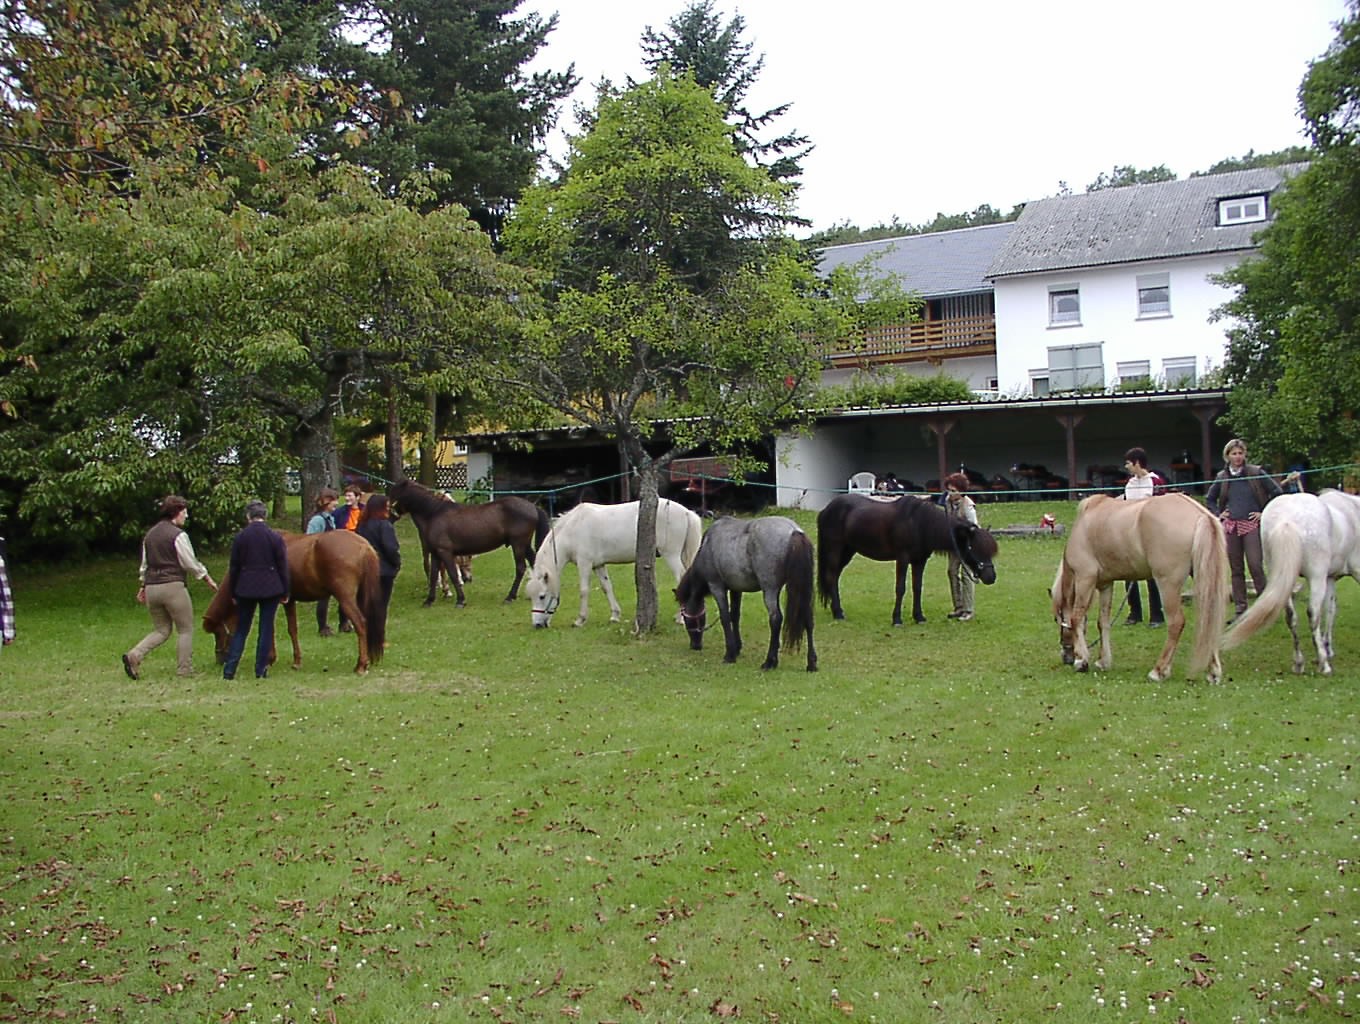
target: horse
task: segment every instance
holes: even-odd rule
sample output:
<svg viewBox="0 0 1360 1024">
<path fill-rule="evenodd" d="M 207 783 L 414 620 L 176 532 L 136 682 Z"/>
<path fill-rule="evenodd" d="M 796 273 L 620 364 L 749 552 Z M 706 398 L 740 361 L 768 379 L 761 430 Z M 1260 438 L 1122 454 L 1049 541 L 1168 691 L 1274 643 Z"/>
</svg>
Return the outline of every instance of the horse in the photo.
<svg viewBox="0 0 1360 1024">
<path fill-rule="evenodd" d="M 926 622 L 922 609 L 922 576 L 926 561 L 934 551 L 954 552 L 983 584 L 994 584 L 996 576 L 993 560 L 999 548 L 989 531 L 955 517 L 930 501 L 906 495 L 891 502 L 849 494 L 835 496 L 818 515 L 818 583 L 822 605 L 830 605 L 834 619 L 845 619 L 839 593 L 839 577 L 856 553 L 877 561 L 896 561 L 896 596 L 891 623 L 901 626 L 907 567 L 912 568 L 913 618 L 916 623 Z"/>
<path fill-rule="evenodd" d="M 579 577 L 580 607 L 574 626 L 582 626 L 587 622 L 591 571 L 597 576 L 611 608 L 610 622 L 619 622 L 622 614 L 606 566 L 610 564 L 632 563 L 636 559 L 639 501 L 615 505 L 580 503 L 556 520 L 540 547 L 524 589 L 531 603 L 531 622 L 537 628 L 547 628 L 560 602 L 561 574 L 567 562 L 577 563 Z M 656 552 L 669 566 L 677 582 L 693 560 L 702 540 L 702 524 L 697 514 L 674 501 L 659 499 L 656 515 Z"/>
<path fill-rule="evenodd" d="M 1098 590 L 1100 598 L 1099 633 L 1101 656 L 1094 666 L 1102 671 L 1111 667 L 1110 622 L 1114 582 L 1154 578 L 1163 598 L 1167 629 L 1165 645 L 1147 678 L 1157 683 L 1167 678 L 1185 622 L 1180 593 L 1186 576 L 1193 571 L 1197 623 L 1190 673 L 1206 670 L 1209 683 L 1218 682 L 1222 673 L 1219 649 L 1224 627 L 1226 544 L 1221 523 L 1203 504 L 1179 492 L 1130 502 L 1098 494 L 1081 501 L 1051 591 L 1053 614 L 1059 625 L 1063 662 L 1086 672 L 1090 655 L 1085 633 L 1087 613 Z"/>
<path fill-rule="evenodd" d="M 378 555 L 365 539 L 346 529 L 303 535 L 279 531 L 285 542 L 290 578 L 289 600 L 284 606 L 289 635 L 293 644 L 293 669 L 301 668 L 302 658 L 298 639 L 296 603 L 335 597 L 342 613 L 352 625 L 359 646 L 355 674 L 365 674 L 372 663 L 381 660 L 385 638 L 386 611 L 381 596 Z M 217 663 L 225 664 L 227 648 L 236 625 L 236 610 L 229 576 L 224 579 L 202 617 L 203 630 L 215 636 Z M 271 665 L 276 658 L 271 652 Z"/>
<path fill-rule="evenodd" d="M 480 504 L 458 505 L 408 478 L 392 483 L 387 493 L 415 521 L 423 546 L 431 550 L 428 597 L 423 603 L 426 608 L 434 603 L 438 576 L 437 567 L 442 566 L 453 582 L 457 595 L 457 607 L 466 606 L 462 580 L 454 571 L 455 556 L 480 554 L 506 545 L 513 550 L 516 573 L 505 602 L 513 601 L 517 596 L 520 582 L 549 529 L 548 515 L 532 503 L 518 496 L 509 496 Z"/>
<path fill-rule="evenodd" d="M 806 634 L 807 672 L 817 671 L 817 658 L 813 641 L 813 546 L 798 524 L 783 516 L 769 516 L 745 521 L 726 516 L 717 519 L 704 536 L 693 561 L 674 590 L 693 650 L 701 650 L 706 623 L 705 598 L 711 594 L 717 606 L 726 641 L 725 663 L 734 663 L 742 646 L 739 630 L 742 593 L 762 591 L 769 618 L 770 640 L 763 671 L 777 667 L 782 626 L 784 650 L 797 650 Z M 785 612 L 781 614 L 779 602 L 780 589 L 785 591 Z"/>
<path fill-rule="evenodd" d="M 461 582 L 466 584 L 473 580 L 471 555 L 457 555 L 454 559 L 455 573 Z M 435 569 L 438 575 L 438 588 L 446 599 L 454 596 L 450 574 L 440 565 L 436 564 Z M 431 571 L 431 553 L 418 529 L 422 552 L 423 572 L 428 575 Z M 391 511 L 391 518 L 393 522 L 401 518 L 401 509 L 393 507 Z M 457 505 L 456 501 L 445 492 L 440 492 L 446 502 Z"/>
<path fill-rule="evenodd" d="M 1269 569 L 1268 584 L 1252 606 L 1232 624 L 1224 639 L 1224 649 L 1235 648 L 1260 629 L 1272 623 L 1283 607 L 1294 642 L 1294 672 L 1301 673 L 1305 666 L 1292 599 L 1293 588 L 1300 574 L 1308 579 L 1308 617 L 1316 651 L 1319 673 L 1332 674 L 1332 641 L 1336 610 L 1336 581 L 1347 574 L 1360 582 L 1360 497 L 1326 489 L 1318 495 L 1304 493 L 1279 495 L 1268 503 L 1260 518 L 1263 550 Z"/>
</svg>

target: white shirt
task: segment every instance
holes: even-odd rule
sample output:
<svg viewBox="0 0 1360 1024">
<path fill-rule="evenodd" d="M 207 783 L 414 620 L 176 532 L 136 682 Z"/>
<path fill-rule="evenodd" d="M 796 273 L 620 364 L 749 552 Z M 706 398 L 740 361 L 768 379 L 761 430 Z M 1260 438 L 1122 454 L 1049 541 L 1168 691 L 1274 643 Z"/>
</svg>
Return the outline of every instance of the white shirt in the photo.
<svg viewBox="0 0 1360 1024">
<path fill-rule="evenodd" d="M 1131 501 L 1144 499 L 1154 496 L 1155 484 L 1153 476 L 1150 472 L 1140 476 L 1136 475 L 1130 476 L 1125 488 L 1125 499 Z"/>
</svg>

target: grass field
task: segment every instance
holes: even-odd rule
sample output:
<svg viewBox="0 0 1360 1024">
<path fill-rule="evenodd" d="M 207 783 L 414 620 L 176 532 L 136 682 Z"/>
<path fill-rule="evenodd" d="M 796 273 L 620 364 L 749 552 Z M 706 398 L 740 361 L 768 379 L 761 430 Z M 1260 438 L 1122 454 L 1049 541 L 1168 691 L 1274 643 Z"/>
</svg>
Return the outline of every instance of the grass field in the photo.
<svg viewBox="0 0 1360 1024">
<path fill-rule="evenodd" d="M 1062 540 L 1003 537 L 995 587 L 978 587 L 976 620 L 950 622 L 943 558 L 926 569 L 925 626 L 890 627 L 892 568 L 856 559 L 843 577 L 844 623 L 818 610 L 819 673 L 806 673 L 796 652 L 761 673 L 765 628 L 757 602 L 748 602 L 743 658 L 724 666 L 718 634 L 697 654 L 671 620 L 670 574 L 661 566 L 666 626 L 642 641 L 613 624 L 597 586 L 587 626 L 573 630 L 574 568 L 556 625 L 532 631 L 526 601 L 503 605 L 512 570 L 506 551 L 478 557 L 467 608 L 424 607 L 415 535 L 399 524 L 407 568 L 398 579 L 386 657 L 368 677 L 353 676 L 353 638 L 317 639 L 310 607 L 302 611 L 304 669 L 226 683 L 214 669 L 209 637 L 196 638 L 197 678 L 176 679 L 172 644 L 148 656 L 140 683 L 125 678 L 118 657 L 147 631 L 131 559 L 36 574 L 13 567 L 20 642 L 0 652 L 0 858 L 0 1020 L 343 1022 L 543 1021 L 1220 1022 L 1352 1019 L 1360 1010 L 1360 902 L 1355 894 L 1360 591 L 1342 582 L 1334 676 L 1292 675 L 1289 634 L 1281 623 L 1227 656 L 1221 685 L 1185 680 L 1188 638 L 1167 683 L 1146 680 L 1164 632 L 1119 628 L 1112 671 L 1080 675 L 1062 665 L 1047 596 Z M 984 525 L 1035 524 L 1046 510 L 1070 522 L 1070 504 L 980 505 Z M 631 567 L 613 572 L 626 615 L 632 606 Z M 218 579 L 226 559 L 207 553 Z"/>
</svg>

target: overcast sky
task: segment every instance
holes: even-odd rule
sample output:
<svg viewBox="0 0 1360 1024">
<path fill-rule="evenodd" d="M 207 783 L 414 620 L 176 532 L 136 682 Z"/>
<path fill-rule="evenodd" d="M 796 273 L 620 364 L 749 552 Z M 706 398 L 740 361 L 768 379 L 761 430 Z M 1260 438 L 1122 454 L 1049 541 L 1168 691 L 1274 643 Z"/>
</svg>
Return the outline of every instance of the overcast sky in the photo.
<svg viewBox="0 0 1360 1024">
<path fill-rule="evenodd" d="M 792 103 L 780 126 L 809 136 L 817 148 L 805 161 L 798 211 L 820 230 L 846 221 L 864 228 L 896 217 L 912 225 L 988 203 L 1006 213 L 1017 203 L 1055 194 L 1063 180 L 1076 192 L 1115 165 L 1167 166 L 1182 178 L 1227 157 L 1303 144 L 1295 93 L 1309 62 L 1324 52 L 1344 11 L 1344 0 L 1147 0 L 1123 5 L 1082 0 L 931 2 L 852 0 L 802 5 L 784 0 L 717 0 L 724 22 L 738 12 L 747 24 L 743 38 L 766 57 L 764 70 L 749 102 L 756 111 Z M 661 30 L 688 0 L 526 0 L 519 11 L 558 12 L 559 25 L 534 67 L 562 69 L 573 62 L 583 84 L 575 99 L 591 103 L 595 81 L 644 78 L 639 40 L 646 25 Z M 575 129 L 569 108 L 559 125 Z"/>
</svg>

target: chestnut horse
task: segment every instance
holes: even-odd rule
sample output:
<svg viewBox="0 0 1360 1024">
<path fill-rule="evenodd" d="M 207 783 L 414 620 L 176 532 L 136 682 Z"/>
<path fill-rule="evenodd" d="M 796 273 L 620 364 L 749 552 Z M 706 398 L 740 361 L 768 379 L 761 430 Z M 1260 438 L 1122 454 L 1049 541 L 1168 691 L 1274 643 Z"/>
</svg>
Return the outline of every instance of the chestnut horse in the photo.
<svg viewBox="0 0 1360 1024">
<path fill-rule="evenodd" d="M 458 607 L 466 605 L 462 581 L 454 570 L 455 556 L 481 554 L 505 545 L 511 547 L 517 572 L 505 601 L 515 600 L 522 577 L 534 558 L 535 550 L 551 528 L 547 513 L 523 498 L 509 496 L 482 504 L 458 505 L 413 480 L 405 479 L 394 482 L 388 489 L 388 495 L 415 523 L 424 547 L 431 552 L 428 596 L 423 605 L 427 607 L 434 603 L 439 567 L 447 572 L 455 587 Z"/>
<path fill-rule="evenodd" d="M 1053 613 L 1059 624 L 1063 661 L 1085 672 L 1090 656 L 1085 632 L 1089 607 L 1099 593 L 1099 657 L 1094 666 L 1102 671 L 1112 666 L 1109 626 L 1114 582 L 1154 578 L 1163 598 L 1168 638 L 1148 678 L 1157 683 L 1166 679 L 1185 623 L 1180 594 L 1186 576 L 1193 570 L 1197 628 L 1190 672 L 1207 671 L 1206 679 L 1213 684 L 1221 677 L 1220 647 L 1224 629 L 1226 546 L 1222 525 L 1203 505 L 1184 494 L 1174 493 L 1128 502 L 1097 494 L 1081 501 L 1051 592 Z"/>
<path fill-rule="evenodd" d="M 999 547 L 987 530 L 950 515 L 935 503 L 907 495 L 891 501 L 857 494 L 843 494 L 833 498 L 817 516 L 818 540 L 818 583 L 822 603 L 831 607 L 834 619 L 845 619 L 839 593 L 839 577 L 856 553 L 877 561 L 896 561 L 896 595 L 892 620 L 894 626 L 902 625 L 902 605 L 907 567 L 912 568 L 913 618 L 916 623 L 926 622 L 922 609 L 922 577 L 925 563 L 934 551 L 956 553 L 971 573 L 986 585 L 997 579 L 993 561 Z"/>
<path fill-rule="evenodd" d="M 335 530 L 305 536 L 277 530 L 284 539 L 289 566 L 291 590 L 288 603 L 284 607 L 294 655 L 293 668 L 300 668 L 302 661 L 296 621 L 296 602 L 335 597 L 344 616 L 352 623 L 359 647 L 355 674 L 365 674 L 371 663 L 381 659 L 385 637 L 386 610 L 380 593 L 378 556 L 369 543 L 355 532 Z M 224 664 L 230 637 L 236 626 L 236 608 L 231 593 L 231 577 L 225 577 L 203 615 L 203 629 L 216 637 L 217 663 Z"/>
</svg>

